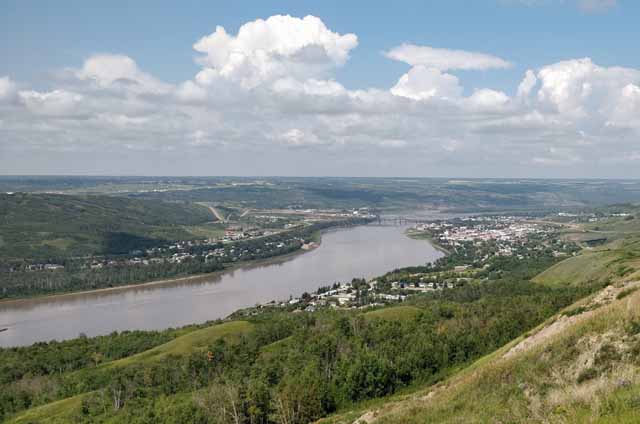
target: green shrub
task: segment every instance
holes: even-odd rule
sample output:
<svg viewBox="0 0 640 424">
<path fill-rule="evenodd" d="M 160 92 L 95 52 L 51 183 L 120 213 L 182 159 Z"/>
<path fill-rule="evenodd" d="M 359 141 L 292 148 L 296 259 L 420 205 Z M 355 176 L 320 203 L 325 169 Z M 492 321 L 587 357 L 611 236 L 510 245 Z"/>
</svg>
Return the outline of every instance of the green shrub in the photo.
<svg viewBox="0 0 640 424">
<path fill-rule="evenodd" d="M 586 381 L 596 378 L 598 375 L 598 371 L 594 368 L 593 367 L 589 367 L 581 372 L 578 377 L 577 379 L 577 383 L 580 384 Z"/>
<path fill-rule="evenodd" d="M 616 297 L 618 300 L 624 298 L 638 290 L 638 287 L 636 287 L 632 288 L 626 289 L 620 292 Z"/>
</svg>

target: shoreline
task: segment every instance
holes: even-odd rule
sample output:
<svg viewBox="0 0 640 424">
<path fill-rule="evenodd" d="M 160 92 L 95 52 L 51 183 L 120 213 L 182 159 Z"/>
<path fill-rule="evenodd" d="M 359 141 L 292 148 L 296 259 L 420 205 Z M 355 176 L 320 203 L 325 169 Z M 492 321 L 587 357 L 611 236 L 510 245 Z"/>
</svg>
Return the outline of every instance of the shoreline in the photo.
<svg viewBox="0 0 640 424">
<path fill-rule="evenodd" d="M 409 229 L 404 233 L 409 237 L 418 240 L 426 240 L 436 249 L 440 251 L 446 255 L 449 255 L 451 252 L 442 245 L 435 240 L 431 234 L 427 231 L 417 231 Z"/>
<path fill-rule="evenodd" d="M 154 280 L 145 282 L 128 284 L 120 286 L 101 288 L 97 289 L 63 293 L 42 295 L 38 295 L 30 297 L 11 299 L 0 299 L 0 307 L 7 305 L 15 305 L 23 303 L 60 299 L 69 297 L 131 290 L 137 288 L 143 288 L 181 283 L 203 278 L 208 278 L 215 277 L 244 268 L 248 268 L 269 265 L 290 260 L 299 255 L 313 251 L 321 246 L 322 234 L 322 229 L 316 243 L 312 248 L 306 249 L 301 248 L 293 252 L 268 258 L 257 259 L 230 265 L 226 268 L 221 270 L 209 273 L 188 275 L 160 280 Z"/>
<path fill-rule="evenodd" d="M 198 279 L 213 278 L 241 269 L 249 269 L 253 267 L 267 266 L 273 264 L 285 262 L 305 253 L 311 252 L 322 246 L 322 233 L 339 230 L 343 227 L 331 227 L 318 231 L 317 239 L 312 240 L 315 244 L 312 248 L 306 249 L 301 248 L 293 252 L 268 258 L 258 259 L 230 265 L 225 269 L 209 273 L 188 275 L 158 280 L 136 283 L 132 283 L 120 286 L 100 288 L 98 289 L 40 295 L 30 297 L 11 299 L 0 299 L 0 307 L 7 306 L 17 306 L 24 303 L 35 302 L 53 301 L 76 296 L 80 296 L 133 290 L 138 288 L 142 289 L 151 287 L 184 283 Z M 411 238 L 427 240 L 435 249 L 447 255 L 451 253 L 434 240 L 431 236 L 424 232 L 413 232 L 405 229 L 404 235 Z"/>
</svg>

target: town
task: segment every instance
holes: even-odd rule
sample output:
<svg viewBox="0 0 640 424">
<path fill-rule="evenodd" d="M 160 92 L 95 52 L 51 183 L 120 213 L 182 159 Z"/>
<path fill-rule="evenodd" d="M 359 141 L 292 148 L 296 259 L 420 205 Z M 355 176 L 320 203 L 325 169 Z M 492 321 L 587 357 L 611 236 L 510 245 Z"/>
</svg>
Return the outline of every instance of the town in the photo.
<svg viewBox="0 0 640 424">
<path fill-rule="evenodd" d="M 535 221 L 530 217 L 496 215 L 458 218 L 417 224 L 407 229 L 406 234 L 411 237 L 427 239 L 449 254 L 435 262 L 415 267 L 414 272 L 395 271 L 368 280 L 355 278 L 349 282 L 337 282 L 319 289 L 314 293 L 304 293 L 299 297 L 291 297 L 287 300 L 273 301 L 240 311 L 240 315 L 253 315 L 272 308 L 282 308 L 300 312 L 313 312 L 320 308 L 349 309 L 371 308 L 405 301 L 411 296 L 434 293 L 452 289 L 477 281 L 487 280 L 501 258 L 520 260 L 542 256 L 557 258 L 573 255 L 580 249 L 575 243 L 561 240 L 557 235 L 562 226 L 551 222 Z"/>
</svg>

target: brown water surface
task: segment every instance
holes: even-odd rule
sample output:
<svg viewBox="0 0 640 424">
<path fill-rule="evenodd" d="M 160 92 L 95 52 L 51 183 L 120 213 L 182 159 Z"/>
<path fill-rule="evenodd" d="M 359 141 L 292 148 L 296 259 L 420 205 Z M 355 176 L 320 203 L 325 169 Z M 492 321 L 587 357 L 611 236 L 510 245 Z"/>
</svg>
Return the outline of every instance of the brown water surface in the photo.
<svg viewBox="0 0 640 424">
<path fill-rule="evenodd" d="M 320 286 L 340 281 L 349 281 L 354 277 L 370 278 L 399 267 L 423 264 L 434 260 L 443 255 L 424 240 L 415 240 L 404 236 L 404 227 L 369 225 L 323 233 L 321 246 L 312 251 L 284 259 L 246 267 L 224 273 L 157 285 L 138 286 L 124 289 L 0 303 L 0 328 L 8 328 L 0 334 L 0 346 L 28 345 L 38 341 L 59 340 L 77 337 L 81 333 L 91 336 L 129 329 L 161 329 L 222 318 L 238 309 L 273 300 L 287 299 L 290 295 L 297 296 L 306 291 L 314 291 Z"/>
</svg>

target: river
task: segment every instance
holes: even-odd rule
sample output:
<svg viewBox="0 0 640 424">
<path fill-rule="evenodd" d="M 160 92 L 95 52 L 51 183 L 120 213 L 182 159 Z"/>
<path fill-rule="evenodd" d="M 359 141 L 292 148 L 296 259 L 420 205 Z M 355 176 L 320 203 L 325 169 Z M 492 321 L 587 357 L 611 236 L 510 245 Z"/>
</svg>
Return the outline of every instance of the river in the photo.
<svg viewBox="0 0 640 424">
<path fill-rule="evenodd" d="M 287 299 L 290 295 L 298 296 L 307 291 L 315 291 L 318 287 L 340 281 L 349 281 L 354 277 L 370 278 L 400 267 L 423 264 L 434 260 L 443 255 L 425 240 L 414 240 L 404 235 L 404 227 L 368 225 L 324 232 L 320 246 L 312 251 L 290 257 L 247 266 L 227 272 L 158 285 L 137 286 L 124 289 L 5 302 L 0 303 L 0 328 L 8 328 L 0 334 L 0 347 L 17 346 L 55 339 L 60 340 L 77 337 L 81 333 L 91 336 L 107 334 L 113 331 L 140 329 L 162 329 L 223 318 L 238 309 L 273 300 Z"/>
</svg>

